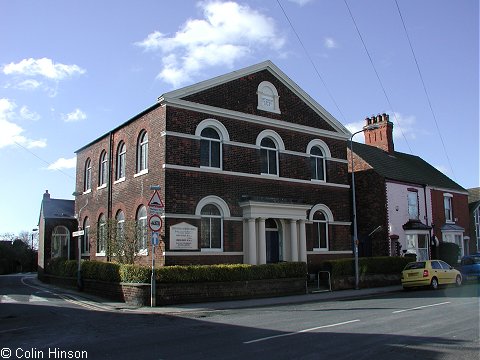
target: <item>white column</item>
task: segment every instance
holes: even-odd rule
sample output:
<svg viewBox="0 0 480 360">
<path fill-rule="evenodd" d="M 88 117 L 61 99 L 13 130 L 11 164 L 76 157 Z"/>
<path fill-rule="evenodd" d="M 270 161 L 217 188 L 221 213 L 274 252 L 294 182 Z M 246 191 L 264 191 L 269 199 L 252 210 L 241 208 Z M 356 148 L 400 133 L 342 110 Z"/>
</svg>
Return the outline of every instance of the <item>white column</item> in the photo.
<svg viewBox="0 0 480 360">
<path fill-rule="evenodd" d="M 255 218 L 251 218 L 247 220 L 248 222 L 248 245 L 249 243 L 248 250 L 248 263 L 252 265 L 256 265 L 257 263 L 257 252 L 256 239 L 255 222 Z"/>
<path fill-rule="evenodd" d="M 297 231 L 296 220 L 291 219 L 290 222 L 290 227 L 291 257 L 291 261 L 297 261 L 299 260 L 298 255 L 298 246 Z"/>
<path fill-rule="evenodd" d="M 299 220 L 299 249 L 300 261 L 305 262 L 307 262 L 306 238 L 306 233 L 305 220 Z"/>
<path fill-rule="evenodd" d="M 264 218 L 260 218 L 259 220 L 258 218 L 258 264 L 265 264 L 266 262 L 266 243 L 265 234 L 266 236 L 265 229 L 265 220 Z"/>
</svg>

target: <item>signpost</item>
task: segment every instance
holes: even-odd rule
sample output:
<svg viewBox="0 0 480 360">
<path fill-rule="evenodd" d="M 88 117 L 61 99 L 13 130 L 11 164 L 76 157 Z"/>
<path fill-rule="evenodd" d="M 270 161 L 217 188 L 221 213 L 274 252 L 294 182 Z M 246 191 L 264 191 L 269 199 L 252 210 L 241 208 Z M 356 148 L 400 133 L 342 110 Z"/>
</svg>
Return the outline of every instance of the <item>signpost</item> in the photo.
<svg viewBox="0 0 480 360">
<path fill-rule="evenodd" d="M 159 243 L 159 232 L 161 229 L 163 224 L 160 217 L 164 212 L 164 205 L 158 192 L 160 190 L 160 186 L 151 186 L 150 189 L 155 191 L 154 192 L 148 204 L 149 217 L 148 221 L 149 227 L 152 232 L 152 264 L 151 287 L 151 307 L 154 307 L 156 304 L 156 295 L 155 291 L 156 286 L 155 279 L 155 248 Z"/>
</svg>

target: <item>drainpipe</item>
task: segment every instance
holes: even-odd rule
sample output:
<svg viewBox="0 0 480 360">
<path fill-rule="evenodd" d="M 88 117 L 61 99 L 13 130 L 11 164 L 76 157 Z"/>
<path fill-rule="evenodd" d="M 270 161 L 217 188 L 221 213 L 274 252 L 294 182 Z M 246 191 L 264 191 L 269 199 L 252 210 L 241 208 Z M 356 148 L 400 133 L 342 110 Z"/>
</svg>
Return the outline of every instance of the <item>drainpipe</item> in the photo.
<svg viewBox="0 0 480 360">
<path fill-rule="evenodd" d="M 109 133 L 109 142 L 108 165 L 108 177 L 107 184 L 108 188 L 107 203 L 107 215 L 106 219 L 107 223 L 107 238 L 110 238 L 109 229 L 109 224 L 112 217 L 112 209 L 113 187 L 113 178 L 114 178 L 112 173 L 114 157 L 113 154 L 113 133 L 111 130 Z M 107 263 L 111 260 L 108 255 L 109 251 L 107 249 Z M 108 240 L 106 245 L 108 247 Z"/>
</svg>

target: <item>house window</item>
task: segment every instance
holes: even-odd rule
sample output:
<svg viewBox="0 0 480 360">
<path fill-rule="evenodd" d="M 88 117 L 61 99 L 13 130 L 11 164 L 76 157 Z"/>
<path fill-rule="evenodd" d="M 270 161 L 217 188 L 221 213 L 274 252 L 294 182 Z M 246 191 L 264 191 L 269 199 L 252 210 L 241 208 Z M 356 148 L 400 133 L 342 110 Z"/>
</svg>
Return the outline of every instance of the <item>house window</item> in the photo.
<svg viewBox="0 0 480 360">
<path fill-rule="evenodd" d="M 478 208 L 474 211 L 474 217 L 476 244 L 476 248 L 479 253 L 480 251 L 480 207 L 476 207 Z"/>
<path fill-rule="evenodd" d="M 326 181 L 325 171 L 326 167 L 325 154 L 321 147 L 317 146 L 313 146 L 310 151 L 311 174 L 312 180 Z"/>
<path fill-rule="evenodd" d="M 51 258 L 62 258 L 69 259 L 69 247 L 70 233 L 68 229 L 64 226 L 56 226 L 52 232 L 51 247 Z"/>
<path fill-rule="evenodd" d="M 313 250 L 321 250 L 328 251 L 328 223 L 327 216 L 321 211 L 316 211 L 313 216 Z"/>
<path fill-rule="evenodd" d="M 139 173 L 148 169 L 148 135 L 146 131 L 142 131 L 139 136 L 138 140 L 137 149 L 137 173 Z"/>
<path fill-rule="evenodd" d="M 444 201 L 445 221 L 448 222 L 454 222 L 453 216 L 452 201 L 452 197 L 454 197 L 450 194 L 444 194 Z"/>
<path fill-rule="evenodd" d="M 407 247 L 405 252 L 408 254 L 416 254 L 417 258 L 415 259 L 418 261 L 428 260 L 429 256 L 428 247 L 429 239 L 430 237 L 428 233 L 413 233 L 409 234 L 406 234 L 406 241 Z"/>
<path fill-rule="evenodd" d="M 201 210 L 201 246 L 202 250 L 220 250 L 223 248 L 222 244 L 223 234 L 223 219 L 222 214 L 220 210 L 216 205 L 212 204 L 206 204 Z"/>
<path fill-rule="evenodd" d="M 274 175 L 278 175 L 278 151 L 277 146 L 273 139 L 269 138 L 270 137 L 266 137 L 262 139 L 260 144 L 261 148 L 261 172 L 264 174 Z"/>
<path fill-rule="evenodd" d="M 89 255 L 90 250 L 89 241 L 90 224 L 89 219 L 87 216 L 84 220 L 83 226 L 84 234 L 82 237 L 82 241 L 81 246 L 83 256 L 84 255 Z"/>
<path fill-rule="evenodd" d="M 98 221 L 97 230 L 97 254 L 104 255 L 106 251 L 107 237 L 107 226 L 104 214 L 101 214 Z"/>
<path fill-rule="evenodd" d="M 86 192 L 90 190 L 91 190 L 91 175 L 92 173 L 91 162 L 90 158 L 88 158 L 85 163 L 84 182 L 84 191 Z"/>
<path fill-rule="evenodd" d="M 408 209 L 409 219 L 412 220 L 418 220 L 419 218 L 419 211 L 418 196 L 418 192 L 416 191 L 408 191 L 407 199 L 408 203 Z"/>
<path fill-rule="evenodd" d="M 125 178 L 126 160 L 126 146 L 124 142 L 120 142 L 117 152 L 116 173 L 116 180 L 120 180 Z"/>
<path fill-rule="evenodd" d="M 142 205 L 138 208 L 136 217 L 137 233 L 136 232 L 137 238 L 137 244 L 136 249 L 138 253 L 142 254 L 146 254 L 147 250 L 147 212 L 146 207 Z"/>
<path fill-rule="evenodd" d="M 273 84 L 267 81 L 262 81 L 259 85 L 257 89 L 258 100 L 258 104 L 257 109 L 265 111 L 273 112 L 279 114 L 280 114 L 279 103 L 279 98 L 277 90 Z"/>
<path fill-rule="evenodd" d="M 106 185 L 107 179 L 107 170 L 108 172 L 107 163 L 107 155 L 106 151 L 102 151 L 101 156 L 100 154 L 99 169 L 99 177 L 98 186 L 100 187 L 104 185 Z"/>
<path fill-rule="evenodd" d="M 220 136 L 216 130 L 210 127 L 206 127 L 201 132 L 201 137 L 200 144 L 201 148 L 200 155 L 200 162 L 201 166 L 217 168 L 220 168 L 221 160 L 221 140 Z"/>
<path fill-rule="evenodd" d="M 119 249 L 123 248 L 123 244 L 125 239 L 125 217 L 123 211 L 119 210 L 117 213 L 116 218 L 116 236 L 117 248 Z"/>
<path fill-rule="evenodd" d="M 458 231 L 458 232 L 453 231 L 450 231 L 446 232 L 442 232 L 442 239 L 444 242 L 448 242 L 457 244 L 459 248 L 460 253 L 459 254 L 459 258 L 460 258 L 465 255 L 464 243 L 463 238 L 463 232 Z M 456 264 L 451 264 L 454 265 Z"/>
</svg>

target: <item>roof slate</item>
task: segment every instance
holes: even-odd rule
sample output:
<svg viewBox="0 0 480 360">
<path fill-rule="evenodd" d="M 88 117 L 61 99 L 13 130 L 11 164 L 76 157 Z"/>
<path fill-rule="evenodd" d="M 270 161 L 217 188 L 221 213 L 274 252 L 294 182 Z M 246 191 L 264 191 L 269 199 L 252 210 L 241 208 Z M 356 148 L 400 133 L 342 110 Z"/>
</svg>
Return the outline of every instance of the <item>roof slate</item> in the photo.
<svg viewBox="0 0 480 360">
<path fill-rule="evenodd" d="M 364 160 L 373 167 L 376 172 L 387 179 L 415 184 L 431 186 L 460 191 L 467 191 L 465 189 L 447 176 L 419 157 L 395 151 L 392 155 L 376 147 L 360 143 L 353 142 L 353 151 Z"/>
<path fill-rule="evenodd" d="M 43 217 L 48 219 L 57 218 L 75 218 L 75 200 L 53 199 L 44 199 L 42 202 L 42 207 L 41 211 L 43 212 Z"/>
</svg>

